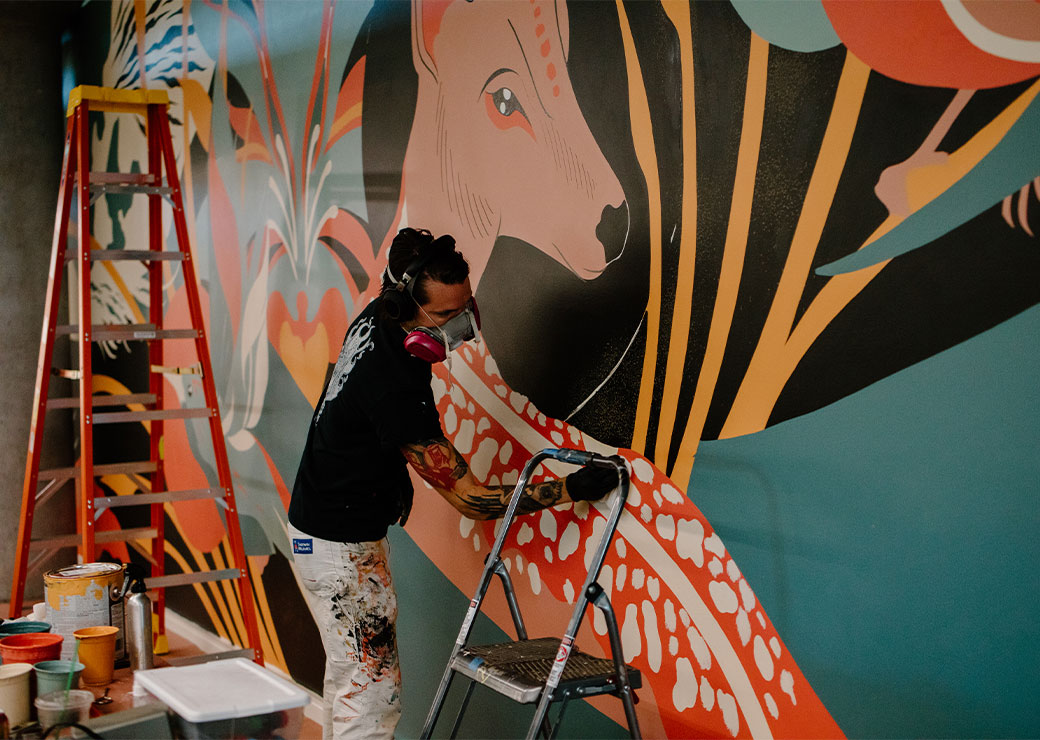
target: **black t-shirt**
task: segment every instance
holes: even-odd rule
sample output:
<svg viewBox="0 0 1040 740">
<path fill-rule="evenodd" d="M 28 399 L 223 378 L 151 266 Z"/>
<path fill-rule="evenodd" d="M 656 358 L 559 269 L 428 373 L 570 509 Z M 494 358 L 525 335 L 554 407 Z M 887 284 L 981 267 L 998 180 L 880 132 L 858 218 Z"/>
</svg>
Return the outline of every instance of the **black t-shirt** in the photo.
<svg viewBox="0 0 1040 740">
<path fill-rule="evenodd" d="M 397 323 L 380 319 L 376 299 L 350 325 L 337 362 L 313 414 L 289 506 L 288 519 L 298 529 L 320 539 L 344 542 L 376 541 L 386 536 L 387 530 L 410 507 L 413 491 L 401 445 L 443 436 L 431 388 L 431 364 L 409 354 L 403 347 L 405 332 Z"/>
</svg>

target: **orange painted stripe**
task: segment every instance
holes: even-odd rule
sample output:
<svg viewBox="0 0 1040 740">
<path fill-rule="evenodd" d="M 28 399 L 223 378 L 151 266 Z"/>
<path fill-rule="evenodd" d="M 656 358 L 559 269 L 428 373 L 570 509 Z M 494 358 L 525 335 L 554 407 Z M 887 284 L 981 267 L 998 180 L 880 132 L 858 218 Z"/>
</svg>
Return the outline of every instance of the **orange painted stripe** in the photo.
<svg viewBox="0 0 1040 740">
<path fill-rule="evenodd" d="M 693 44 L 688 0 L 669 0 L 662 5 L 678 34 L 682 77 L 682 139 L 683 163 L 682 226 L 676 287 L 672 315 L 660 416 L 656 439 L 655 458 L 661 468 L 667 460 L 674 431 L 678 400 L 683 381 L 692 309 L 696 254 L 697 194 L 695 89 L 695 71 L 693 63 Z"/>
<path fill-rule="evenodd" d="M 708 336 L 705 356 L 699 373 L 692 407 L 676 461 L 670 476 L 679 488 L 686 489 L 703 429 L 717 383 L 733 321 L 746 253 L 765 111 L 769 44 L 752 32 L 749 58 L 743 119 L 733 193 L 718 287 Z"/>
<path fill-rule="evenodd" d="M 641 71 L 630 27 L 622 0 L 616 1 L 628 71 L 630 112 L 635 152 L 646 182 L 649 208 L 650 232 L 650 270 L 647 312 L 647 334 L 632 445 L 633 450 L 645 454 L 651 404 L 653 399 L 654 380 L 660 323 L 662 267 L 661 246 L 661 202 L 660 187 L 650 113 Z"/>
<path fill-rule="evenodd" d="M 791 333 L 798 304 L 803 293 L 819 241 L 851 144 L 870 71 L 868 67 L 851 54 L 847 54 L 831 113 L 779 284 L 755 351 L 720 436 L 726 438 L 760 431 L 766 424 L 778 394 L 777 387 L 782 388 L 788 376 L 780 369 L 784 362 L 784 347 Z"/>
</svg>

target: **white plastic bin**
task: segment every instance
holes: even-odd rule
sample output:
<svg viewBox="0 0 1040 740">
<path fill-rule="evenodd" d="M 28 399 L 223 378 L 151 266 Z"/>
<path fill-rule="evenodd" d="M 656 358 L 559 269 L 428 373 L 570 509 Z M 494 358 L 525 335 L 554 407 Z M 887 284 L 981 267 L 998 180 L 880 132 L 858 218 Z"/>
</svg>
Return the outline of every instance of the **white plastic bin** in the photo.
<svg viewBox="0 0 1040 740">
<path fill-rule="evenodd" d="M 174 714 L 173 721 L 179 736 L 193 740 L 211 740 L 233 738 L 283 738 L 287 740 L 298 737 L 302 725 L 304 706 L 309 703 L 309 693 L 242 657 L 191 665 L 137 671 L 134 675 L 134 694 L 143 690 L 166 704 Z"/>
</svg>

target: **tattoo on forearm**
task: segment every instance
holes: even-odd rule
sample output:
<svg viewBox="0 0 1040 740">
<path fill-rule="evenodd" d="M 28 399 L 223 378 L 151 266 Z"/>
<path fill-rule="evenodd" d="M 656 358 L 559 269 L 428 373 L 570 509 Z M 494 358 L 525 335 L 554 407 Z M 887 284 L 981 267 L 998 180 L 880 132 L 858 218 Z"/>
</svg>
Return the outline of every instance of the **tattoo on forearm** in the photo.
<svg viewBox="0 0 1040 740">
<path fill-rule="evenodd" d="M 455 482 L 462 478 L 469 470 L 465 460 L 458 455 L 452 445 L 443 438 L 435 438 L 405 445 L 404 452 L 406 459 L 424 479 L 433 485 L 448 490 L 452 489 Z"/>
<path fill-rule="evenodd" d="M 433 486 L 443 490 L 454 491 L 456 483 L 469 473 L 468 465 L 451 443 L 444 438 L 433 438 L 405 445 L 402 450 L 407 460 L 421 477 Z M 477 519 L 491 519 L 501 517 L 507 509 L 515 486 L 493 485 L 459 492 L 458 497 L 468 510 L 467 516 Z M 550 507 L 559 503 L 563 495 L 563 480 L 550 480 L 539 483 L 528 484 L 525 488 L 523 497 L 518 506 L 518 512 L 524 514 Z"/>
<path fill-rule="evenodd" d="M 506 512 L 515 486 L 486 486 L 487 494 L 481 493 L 466 495 L 464 498 L 473 511 L 476 519 L 488 519 L 500 517 Z M 526 485 L 523 497 L 518 505 L 518 513 L 524 514 L 550 507 L 558 503 L 562 496 L 563 482 L 558 480 Z"/>
</svg>

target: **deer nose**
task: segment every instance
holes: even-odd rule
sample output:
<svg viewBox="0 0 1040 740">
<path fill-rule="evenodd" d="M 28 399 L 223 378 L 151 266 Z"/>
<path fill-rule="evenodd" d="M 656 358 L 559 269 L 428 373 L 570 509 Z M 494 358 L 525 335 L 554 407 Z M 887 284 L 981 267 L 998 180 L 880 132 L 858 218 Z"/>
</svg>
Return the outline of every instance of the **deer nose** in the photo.
<svg viewBox="0 0 1040 740">
<path fill-rule="evenodd" d="M 627 239 L 630 223 L 627 201 L 622 201 L 619 207 L 614 207 L 608 204 L 603 209 L 600 220 L 596 229 L 596 236 L 603 246 L 605 260 L 608 264 L 621 255 Z"/>
</svg>

